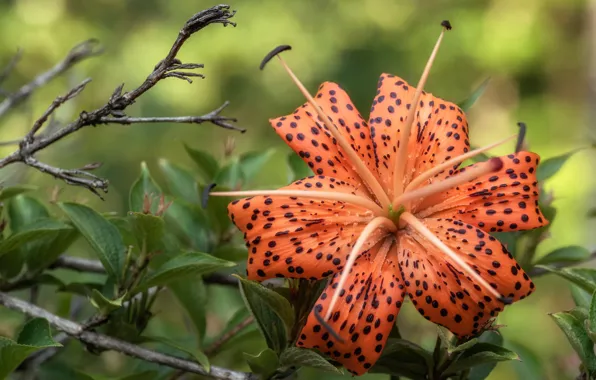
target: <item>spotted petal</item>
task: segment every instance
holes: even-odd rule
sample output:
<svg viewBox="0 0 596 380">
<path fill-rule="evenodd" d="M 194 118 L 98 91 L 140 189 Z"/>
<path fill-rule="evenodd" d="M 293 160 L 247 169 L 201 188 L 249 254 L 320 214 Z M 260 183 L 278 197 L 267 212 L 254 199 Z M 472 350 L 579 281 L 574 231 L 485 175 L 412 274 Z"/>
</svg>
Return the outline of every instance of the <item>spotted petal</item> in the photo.
<svg viewBox="0 0 596 380">
<path fill-rule="evenodd" d="M 269 120 L 275 130 L 284 140 L 309 166 L 315 174 L 328 176 L 354 183 L 361 182 L 360 178 L 349 161 L 346 155 L 339 146 L 313 108 L 309 103 L 305 103 L 289 115 Z M 325 82 L 320 87 L 317 93 L 314 97 L 317 103 L 338 129 L 365 164 L 372 167 L 373 152 L 368 125 L 358 112 L 346 92 L 337 84 L 330 82 Z"/>
<path fill-rule="evenodd" d="M 262 280 L 275 277 L 320 279 L 335 273 L 342 269 L 353 245 L 365 227 L 366 223 L 373 218 L 372 212 L 365 208 L 340 201 L 320 200 L 301 196 L 257 196 L 234 201 L 228 206 L 229 216 L 238 228 L 243 232 L 249 253 L 247 269 L 249 279 Z M 365 196 L 363 190 L 335 178 L 316 176 L 297 181 L 279 190 L 307 190 L 313 193 L 321 191 L 352 194 Z M 383 232 L 379 230 L 371 236 L 368 248 L 376 243 Z"/>
<path fill-rule="evenodd" d="M 488 231 L 493 232 L 527 230 L 546 225 L 548 222 L 542 214 L 538 203 L 539 191 L 535 172 L 541 158 L 536 154 L 528 151 L 501 157 L 504 164 L 501 170 L 481 177 L 472 182 L 458 187 L 433 198 L 418 208 L 423 210 L 419 216 L 446 217 L 455 218 L 478 226 Z M 467 169 L 462 167 L 458 172 Z"/>
<path fill-rule="evenodd" d="M 340 291 L 340 298 L 328 323 L 333 330 L 343 339 L 343 343 L 334 338 L 315 316 L 314 311 L 310 314 L 297 343 L 301 347 L 318 349 L 344 365 L 353 374 L 360 375 L 366 372 L 378 359 L 394 324 L 405 294 L 395 261 L 391 257 L 395 250 L 395 245 L 390 241 L 379 244 L 358 260 L 350 273 L 345 289 L 338 289 L 339 274 L 335 275 L 315 304 L 315 309 L 324 316 L 334 293 Z M 384 260 L 388 249 L 389 255 Z"/>
<path fill-rule="evenodd" d="M 469 150 L 468 129 L 466 118 L 462 110 L 454 104 L 435 97 L 431 94 L 423 92 L 419 102 L 408 146 L 408 161 L 405 174 L 404 186 L 423 172 Z M 399 77 L 389 74 L 382 74 L 378 82 L 378 90 L 372 106 L 369 122 L 373 144 L 376 164 L 379 178 L 384 182 L 384 186 L 388 188 L 390 197 L 393 197 L 393 173 L 400 131 L 404 128 L 414 94 L 416 89 Z M 439 174 L 435 177 L 441 179 L 452 173 L 455 168 Z"/>
<path fill-rule="evenodd" d="M 503 309 L 503 304 L 465 273 L 441 251 L 416 232 L 408 228 L 399 239 L 398 259 L 402 275 L 409 296 L 417 309 L 426 319 L 446 327 L 460 337 L 477 334 L 494 317 Z M 503 296 L 510 297 L 515 301 L 526 297 L 534 291 L 534 285 L 505 247 L 496 239 L 480 229 L 459 220 L 426 218 L 421 222 L 467 263 L 484 279 Z"/>
</svg>

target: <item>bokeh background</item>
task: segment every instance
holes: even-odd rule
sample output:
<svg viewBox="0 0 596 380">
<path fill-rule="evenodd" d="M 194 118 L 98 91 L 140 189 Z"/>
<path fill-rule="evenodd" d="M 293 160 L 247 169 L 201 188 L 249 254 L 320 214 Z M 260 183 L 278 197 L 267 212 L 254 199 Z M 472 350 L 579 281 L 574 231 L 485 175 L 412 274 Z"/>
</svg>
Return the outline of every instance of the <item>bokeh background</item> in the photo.
<svg viewBox="0 0 596 380">
<path fill-rule="evenodd" d="M 377 77 L 383 72 L 394 73 L 415 84 L 438 35 L 440 20 L 449 19 L 455 28 L 446 36 L 427 85 L 428 92 L 453 101 L 463 100 L 487 77 L 492 78 L 486 92 L 469 112 L 471 142 L 478 147 L 516 132 L 516 121 L 527 122 L 529 147 L 545 158 L 592 145 L 596 138 L 593 125 L 596 114 L 596 4 L 587 0 L 442 0 L 301 0 L 236 0 L 230 4 L 236 11 L 237 28 L 214 25 L 197 34 L 184 47 L 179 56 L 184 62 L 204 62 L 206 79 L 190 84 L 173 78 L 160 83 L 127 111 L 130 116 L 200 115 L 209 112 L 228 99 L 231 103 L 225 112 L 249 131 L 243 135 L 208 125 L 116 125 L 87 128 L 48 149 L 39 156 L 50 164 L 75 168 L 96 160 L 105 163 L 96 173 L 110 180 L 110 190 L 103 203 L 83 189 L 65 188 L 60 198 L 84 200 L 103 211 L 127 212 L 128 189 L 138 175 L 141 161 L 145 161 L 159 181 L 158 161 L 160 157 L 189 167 L 193 165 L 182 148 L 184 142 L 222 158 L 225 139 L 233 136 L 239 152 L 273 147 L 276 155 L 254 182 L 263 188 L 287 183 L 285 160 L 288 151 L 266 120 L 290 112 L 304 100 L 278 65 L 271 65 L 264 71 L 257 70 L 260 60 L 274 45 L 289 44 L 294 48 L 284 57 L 312 92 L 325 80 L 341 83 L 365 116 L 375 92 Z M 1 89 L 12 91 L 62 58 L 73 45 L 92 37 L 100 40 L 106 52 L 75 67 L 72 71 L 36 92 L 28 102 L 0 119 L 0 141 L 22 137 L 55 96 L 89 76 L 94 79 L 82 95 L 59 110 L 57 119 L 66 121 L 105 102 L 115 87 L 124 81 L 126 90 L 138 85 L 167 52 L 181 25 L 193 14 L 216 3 L 200 0 L 0 0 L 0 65 L 6 64 L 20 47 L 24 57 Z M 502 313 L 497 322 L 509 326 L 501 330 L 506 339 L 529 350 L 538 359 L 545 379 L 573 378 L 579 363 L 562 333 L 556 327 L 547 314 L 572 307 L 567 283 L 548 275 L 538 279 L 536 294 Z M 596 243 L 595 223 L 586 217 L 594 203 L 594 153 L 582 149 L 544 186 L 554 194 L 558 215 L 549 238 L 539 245 L 539 256 L 571 243 L 592 249 Z M 241 303 L 234 290 L 212 287 L 208 330 L 218 332 Z M 171 304 L 176 301 L 165 294 L 156 306 L 160 319 L 150 325 L 150 331 L 175 337 L 185 336 L 184 320 Z M 10 167 L 0 174 L 3 183 L 33 183 L 42 185 L 38 195 L 47 200 L 53 186 L 63 184 L 22 167 Z M 128 359 L 109 353 L 98 359 L 73 349 L 69 348 L 79 367 L 101 368 L 112 374 L 122 373 Z M 433 345 L 435 329 L 408 307 L 401 314 L 408 328 L 405 335 L 425 345 Z M 504 363 L 488 377 L 492 380 L 521 378 L 514 363 Z M 22 320 L 14 313 L 1 312 L 0 335 L 9 335 Z M 241 366 L 241 358 L 223 355 L 214 364 Z M 66 300 L 52 296 L 55 301 L 45 306 L 56 312 Z M 258 353 L 259 344 L 258 337 L 245 349 Z M 505 145 L 494 153 L 506 153 L 513 148 Z M 0 155 L 11 153 L 11 147 L 2 147 Z M 79 254 L 87 254 L 83 245 Z"/>
</svg>

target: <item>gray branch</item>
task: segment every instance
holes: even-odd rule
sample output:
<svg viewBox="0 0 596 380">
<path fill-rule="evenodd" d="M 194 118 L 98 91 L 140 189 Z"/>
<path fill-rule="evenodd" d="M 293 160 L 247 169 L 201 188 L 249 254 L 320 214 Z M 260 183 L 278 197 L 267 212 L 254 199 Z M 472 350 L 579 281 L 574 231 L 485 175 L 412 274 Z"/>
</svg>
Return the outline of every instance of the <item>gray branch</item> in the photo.
<svg viewBox="0 0 596 380">
<path fill-rule="evenodd" d="M 105 274 L 105 270 L 100 261 L 74 257 L 66 255 L 61 255 L 50 267 L 50 269 L 56 269 L 60 268 L 72 270 L 80 272 L 87 272 L 92 273 Z M 216 273 L 212 273 L 212 274 L 204 276 L 204 282 L 210 284 L 214 284 L 230 286 L 238 286 L 238 280 L 234 277 L 228 275 Z"/>
<path fill-rule="evenodd" d="M 234 25 L 229 19 L 234 16 L 227 5 L 218 5 L 198 13 L 188 20 L 179 32 L 177 37 L 166 57 L 156 65 L 154 69 L 140 86 L 128 92 L 123 92 L 123 84 L 116 88 L 105 105 L 92 111 L 82 111 L 76 120 L 55 131 L 48 132 L 48 128 L 41 134 L 37 134 L 50 115 L 61 105 L 75 96 L 83 89 L 85 83 L 73 89 L 63 97 L 58 97 L 41 117 L 37 120 L 29 133 L 22 139 L 17 150 L 0 160 L 0 168 L 20 162 L 64 181 L 68 184 L 86 188 L 101 197 L 99 191 L 107 192 L 108 181 L 89 173 L 87 169 L 61 169 L 40 162 L 35 158 L 35 154 L 86 126 L 120 122 L 120 124 L 161 121 L 157 118 L 131 118 L 124 113 L 125 109 L 132 104 L 143 94 L 152 88 L 160 81 L 171 76 L 192 82 L 191 77 L 202 77 L 201 74 L 187 71 L 203 67 L 201 64 L 183 63 L 176 57 L 183 44 L 195 33 L 211 24 Z M 0 104 L 0 116 L 17 102 L 22 101 L 34 90 L 84 58 L 94 54 L 94 50 L 84 43 L 73 49 L 66 59 L 19 90 Z M 236 119 L 220 116 L 220 113 L 228 102 L 204 116 L 186 117 L 186 123 L 199 123 L 208 122 L 224 128 L 245 131 L 230 124 Z M 183 122 L 184 118 L 162 118 L 163 121 Z"/>
<path fill-rule="evenodd" d="M 15 92 L 9 95 L 5 100 L 0 103 L 0 117 L 2 117 L 7 111 L 21 103 L 29 97 L 36 89 L 45 85 L 55 78 L 65 72 L 78 63 L 90 57 L 98 55 L 102 53 L 102 49 L 99 45 L 97 40 L 91 39 L 79 44 L 72 48 L 65 58 L 50 69 L 34 78 L 31 82 L 24 85 Z M 12 70 L 20 58 L 20 53 L 18 53 L 4 70 L 0 78 L 4 79 Z"/>
<path fill-rule="evenodd" d="M 101 349 L 114 351 L 146 361 L 166 366 L 187 372 L 194 373 L 218 379 L 243 380 L 254 379 L 253 375 L 247 373 L 226 369 L 212 365 L 209 373 L 201 366 L 195 362 L 177 357 L 164 354 L 135 345 L 109 336 L 84 330 L 83 326 L 79 324 L 55 315 L 35 305 L 0 292 L 0 304 L 9 309 L 20 312 L 31 317 L 37 317 L 46 319 L 55 328 L 84 343 Z"/>
</svg>

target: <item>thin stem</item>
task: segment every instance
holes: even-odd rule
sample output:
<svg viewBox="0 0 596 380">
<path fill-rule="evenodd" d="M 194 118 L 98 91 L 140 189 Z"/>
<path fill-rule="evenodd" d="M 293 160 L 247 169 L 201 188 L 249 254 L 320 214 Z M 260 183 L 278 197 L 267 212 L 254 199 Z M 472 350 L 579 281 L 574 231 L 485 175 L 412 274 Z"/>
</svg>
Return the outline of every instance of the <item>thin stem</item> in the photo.
<svg viewBox="0 0 596 380">
<path fill-rule="evenodd" d="M 346 263 L 342 270 L 337 289 L 332 298 L 326 313 L 325 316 L 325 320 L 329 320 L 332 314 L 334 308 L 339 299 L 341 291 L 345 284 L 352 268 L 356 260 L 359 256 L 364 246 L 368 241 L 373 232 L 379 228 L 384 227 L 391 232 L 395 232 L 397 228 L 392 220 L 381 216 L 374 219 L 365 227 L 353 247 L 349 255 Z"/>
<path fill-rule="evenodd" d="M 241 380 L 247 380 L 251 378 L 250 374 L 231 370 L 215 366 L 211 366 L 210 372 L 206 370 L 196 362 L 164 354 L 154 351 L 105 335 L 93 332 L 85 331 L 81 325 L 53 314 L 35 305 L 0 292 L 0 304 L 9 309 L 20 312 L 31 317 L 44 318 L 55 328 L 64 332 L 82 342 L 94 347 L 114 351 L 149 362 L 158 364 L 205 376 L 209 376 L 218 379 Z"/>
<path fill-rule="evenodd" d="M 252 315 L 242 321 L 228 332 L 224 334 L 215 341 L 208 347 L 204 351 L 207 356 L 210 356 L 214 354 L 227 342 L 255 321 Z"/>
<path fill-rule="evenodd" d="M 317 191 L 295 190 L 253 190 L 251 191 L 241 191 L 219 192 L 213 192 L 209 194 L 213 196 L 242 197 L 265 196 L 277 196 L 298 197 L 302 197 L 306 199 L 316 199 L 343 202 L 362 207 L 371 211 L 376 215 L 383 215 L 384 211 L 373 201 L 364 197 L 351 194 L 336 192 Z"/>
<path fill-rule="evenodd" d="M 406 193 L 415 189 L 425 182 L 438 174 L 455 166 L 463 162 L 468 159 L 472 158 L 489 150 L 499 146 L 517 137 L 517 134 L 508 137 L 495 143 L 470 151 L 466 153 L 450 159 L 441 164 L 434 167 L 424 172 L 411 181 L 405 188 L 404 193 Z"/>
<path fill-rule="evenodd" d="M 409 225 L 414 230 L 427 240 L 433 245 L 444 253 L 463 271 L 473 278 L 490 293 L 494 295 L 498 300 L 502 300 L 505 298 L 498 292 L 483 278 L 472 268 L 455 252 L 436 236 L 417 218 L 412 214 L 408 212 L 401 213 L 400 219 Z"/>
<path fill-rule="evenodd" d="M 431 68 L 443 38 L 446 28 L 443 28 L 439 37 L 428 60 L 417 86 L 412 102 L 410 104 L 409 112 L 405 121 L 406 123 L 399 136 L 395 166 L 393 175 L 394 183 L 394 196 L 398 196 L 402 194 L 404 174 L 407 161 L 407 157 L 409 141 L 411 130 L 414 123 L 419 101 Z"/>
<path fill-rule="evenodd" d="M 337 128 L 314 99 L 282 58 L 278 55 L 280 62 L 300 91 L 315 110 L 331 134 L 337 141 L 339 145 L 347 156 L 351 163 L 362 180 L 370 189 L 384 209 L 386 210 L 391 202 L 383 188 L 375 176 L 366 166 L 362 160 Z"/>
<path fill-rule="evenodd" d="M 503 164 L 501 159 L 497 158 L 493 158 L 488 161 L 477 166 L 466 170 L 454 176 L 421 188 L 405 193 L 394 199 L 393 208 L 396 209 L 401 205 L 416 199 L 424 198 L 433 195 L 474 180 L 479 177 L 499 170 L 502 168 Z"/>
</svg>

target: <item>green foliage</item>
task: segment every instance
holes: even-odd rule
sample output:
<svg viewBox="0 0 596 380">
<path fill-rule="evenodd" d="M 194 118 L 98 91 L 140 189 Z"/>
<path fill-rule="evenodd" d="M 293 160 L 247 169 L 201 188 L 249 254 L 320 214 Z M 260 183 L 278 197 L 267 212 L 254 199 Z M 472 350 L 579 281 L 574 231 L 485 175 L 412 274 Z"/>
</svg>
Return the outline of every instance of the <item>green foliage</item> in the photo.
<svg viewBox="0 0 596 380">
<path fill-rule="evenodd" d="M 18 337 L 16 342 L 9 339 L 0 337 L 0 378 L 4 379 L 22 362 L 31 354 L 39 350 L 50 347 L 61 347 L 61 345 L 53 340 L 48 322 L 44 319 L 37 318 L 29 321 L 24 326 Z"/>
</svg>

